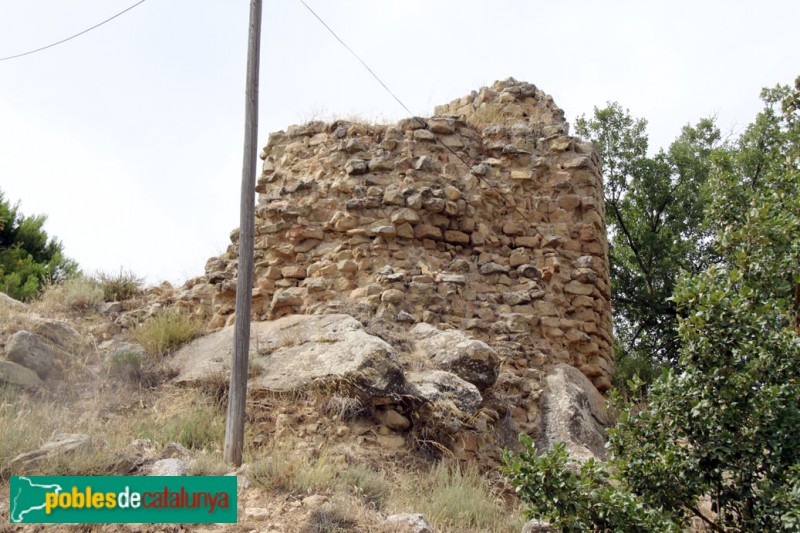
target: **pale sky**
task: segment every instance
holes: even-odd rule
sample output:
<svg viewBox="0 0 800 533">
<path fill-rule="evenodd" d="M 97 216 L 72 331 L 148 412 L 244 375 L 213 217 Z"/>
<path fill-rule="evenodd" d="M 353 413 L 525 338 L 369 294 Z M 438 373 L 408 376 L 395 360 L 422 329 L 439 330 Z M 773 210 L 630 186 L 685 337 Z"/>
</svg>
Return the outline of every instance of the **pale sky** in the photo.
<svg viewBox="0 0 800 533">
<path fill-rule="evenodd" d="M 27 214 L 48 214 L 47 231 L 62 240 L 67 254 L 79 262 L 86 273 L 130 269 L 152 282 L 179 282 L 202 273 L 206 259 L 225 250 L 239 217 L 248 0 L 149 0 L 114 21 L 62 45 L 22 58 L 0 62 L 0 189 Z M 416 114 L 429 115 L 435 107 L 509 75 L 533 83 L 552 96 L 570 120 L 613 99 L 648 121 L 652 148 L 667 146 L 685 124 L 715 114 L 723 131 L 739 131 L 759 112 L 761 87 L 791 83 L 800 72 L 800 1 L 680 1 L 394 0 L 306 0 Z M 296 0 L 265 1 L 262 46 L 259 146 L 265 143 L 269 133 L 310 119 L 355 116 L 393 121 L 408 115 Z M 37 48 L 83 30 L 135 3 L 131 0 L 0 0 L 0 58 Z"/>
</svg>

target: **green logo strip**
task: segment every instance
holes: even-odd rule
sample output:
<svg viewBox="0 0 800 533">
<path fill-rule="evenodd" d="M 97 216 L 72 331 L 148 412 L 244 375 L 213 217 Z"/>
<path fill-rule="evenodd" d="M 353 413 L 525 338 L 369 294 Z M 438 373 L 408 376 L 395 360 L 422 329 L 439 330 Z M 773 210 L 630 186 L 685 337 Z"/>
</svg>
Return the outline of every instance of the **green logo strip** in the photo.
<svg viewBox="0 0 800 533">
<path fill-rule="evenodd" d="M 80 476 L 12 476 L 10 480 L 9 506 L 11 523 L 235 523 L 237 519 L 237 478 L 233 476 L 180 476 L 170 477 Z"/>
</svg>

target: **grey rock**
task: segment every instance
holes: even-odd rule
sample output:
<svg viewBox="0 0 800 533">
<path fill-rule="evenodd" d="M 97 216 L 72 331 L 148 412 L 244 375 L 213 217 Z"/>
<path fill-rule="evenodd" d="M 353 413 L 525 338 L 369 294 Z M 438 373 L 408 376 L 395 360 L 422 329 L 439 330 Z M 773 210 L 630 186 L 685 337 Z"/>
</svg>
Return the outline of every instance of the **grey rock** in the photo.
<svg viewBox="0 0 800 533">
<path fill-rule="evenodd" d="M 415 341 L 415 348 L 425 353 L 442 369 L 452 372 L 481 389 L 489 387 L 494 383 L 497 377 L 499 363 L 496 351 L 483 341 L 471 339 L 458 330 L 452 330 L 442 331 L 429 324 L 420 323 L 414 326 L 410 332 Z"/>
<path fill-rule="evenodd" d="M 0 307 L 6 308 L 14 311 L 21 312 L 25 312 L 28 308 L 27 304 L 19 301 L 11 297 L 4 293 L 0 292 Z"/>
<path fill-rule="evenodd" d="M 0 360 L 0 383 L 8 384 L 17 387 L 27 389 L 36 389 L 43 386 L 43 382 L 35 372 L 12 361 Z"/>
<path fill-rule="evenodd" d="M 392 529 L 400 533 L 434 533 L 433 527 L 424 515 L 416 513 L 404 513 L 387 516 L 385 522 L 401 529 Z"/>
<path fill-rule="evenodd" d="M 80 333 L 67 322 L 51 319 L 34 317 L 31 321 L 31 325 L 30 330 L 34 333 L 45 338 L 57 346 L 69 352 L 73 352 L 81 350 L 86 343 Z"/>
<path fill-rule="evenodd" d="M 574 367 L 564 364 L 557 364 L 545 378 L 546 389 L 542 397 L 540 405 L 542 420 L 541 436 L 536 445 L 541 449 L 547 449 L 557 442 L 565 442 L 567 450 L 572 458 L 581 461 L 591 458 L 602 460 L 606 458 L 605 441 L 606 443 L 605 429 L 609 424 L 604 398 L 584 374 Z"/>
<path fill-rule="evenodd" d="M 345 170 L 347 174 L 354 175 L 365 174 L 368 170 L 368 166 L 367 162 L 361 159 L 351 159 L 347 161 L 345 166 Z"/>
<path fill-rule="evenodd" d="M 45 338 L 28 331 L 18 331 L 11 336 L 6 346 L 7 359 L 17 363 L 35 372 L 43 379 L 52 373 L 55 374 L 60 373 L 59 363 L 67 359 L 69 354 Z"/>
<path fill-rule="evenodd" d="M 172 458 L 165 459 L 162 459 L 157 461 L 151 466 L 149 474 L 151 476 L 184 476 L 188 474 L 188 466 L 186 462 L 180 459 Z"/>
<path fill-rule="evenodd" d="M 550 523 L 534 519 L 528 522 L 524 525 L 521 533 L 553 533 L 556 531 Z"/>
<path fill-rule="evenodd" d="M 489 275 L 497 273 L 509 273 L 509 268 L 505 266 L 493 262 L 489 262 L 484 264 L 480 266 L 480 270 L 481 274 L 485 275 Z"/>
<path fill-rule="evenodd" d="M 481 394 L 475 386 L 452 373 L 439 370 L 418 372 L 409 372 L 406 376 L 406 392 L 409 396 L 426 402 L 450 404 L 459 412 L 468 415 L 475 414 L 482 401 Z"/>
<path fill-rule="evenodd" d="M 381 339 L 367 334 L 360 323 L 349 315 L 332 314 L 328 315 L 292 315 L 268 322 L 255 322 L 251 324 L 251 351 L 258 354 L 260 374 L 250 381 L 249 388 L 255 391 L 272 391 L 287 392 L 305 389 L 317 381 L 341 381 L 353 386 L 356 393 L 367 399 L 399 396 L 403 392 L 404 379 L 395 353 L 390 345 Z M 185 384 L 195 384 L 224 373 L 230 360 L 233 344 L 233 325 L 194 340 L 176 352 L 168 365 L 179 373 L 174 381 Z"/>
<path fill-rule="evenodd" d="M 105 315 L 116 315 L 122 312 L 123 307 L 121 302 L 105 302 L 97 305 L 95 309 L 97 313 Z"/>
</svg>

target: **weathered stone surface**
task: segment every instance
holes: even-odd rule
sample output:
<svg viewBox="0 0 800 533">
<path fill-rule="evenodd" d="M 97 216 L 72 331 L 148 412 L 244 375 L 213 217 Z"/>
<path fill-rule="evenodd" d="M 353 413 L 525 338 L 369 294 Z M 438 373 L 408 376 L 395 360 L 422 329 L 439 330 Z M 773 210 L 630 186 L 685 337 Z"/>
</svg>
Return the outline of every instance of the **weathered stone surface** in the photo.
<svg viewBox="0 0 800 533">
<path fill-rule="evenodd" d="M 44 384 L 37 374 L 33 371 L 12 361 L 0 360 L 0 384 L 6 384 L 25 389 L 37 389 Z"/>
<path fill-rule="evenodd" d="M 461 244 L 466 244 L 470 242 L 470 238 L 469 235 L 463 232 L 454 230 L 449 230 L 444 232 L 444 237 L 445 241 L 452 243 Z"/>
<path fill-rule="evenodd" d="M 0 307 L 8 309 L 19 312 L 24 312 L 28 309 L 28 305 L 15 299 L 0 291 Z"/>
<path fill-rule="evenodd" d="M 304 291 L 297 288 L 292 288 L 275 292 L 272 301 L 272 309 L 278 309 L 287 307 L 300 306 L 304 303 L 303 295 Z"/>
<path fill-rule="evenodd" d="M 345 166 L 345 170 L 347 174 L 356 175 L 363 174 L 368 171 L 368 163 L 361 159 L 351 159 L 347 161 Z"/>
<path fill-rule="evenodd" d="M 81 450 L 87 450 L 91 445 L 91 440 L 90 436 L 83 434 L 73 434 L 63 433 L 57 435 L 52 439 L 44 444 L 37 450 L 21 454 L 15 457 L 10 463 L 12 470 L 17 470 L 26 468 L 43 461 L 51 459 L 61 455 Z"/>
<path fill-rule="evenodd" d="M 420 224 L 415 227 L 414 236 L 418 239 L 442 239 L 442 231 L 438 227 L 426 224 Z"/>
<path fill-rule="evenodd" d="M 445 404 L 444 410 L 448 404 L 455 408 L 455 413 L 462 413 L 466 415 L 472 415 L 477 411 L 482 401 L 481 394 L 475 386 L 452 373 L 440 370 L 432 370 L 420 372 L 410 372 L 406 374 L 406 394 L 414 398 L 427 402 Z"/>
<path fill-rule="evenodd" d="M 411 423 L 408 418 L 393 409 L 386 409 L 386 410 L 378 413 L 379 420 L 388 428 L 395 431 L 404 431 L 410 427 Z"/>
<path fill-rule="evenodd" d="M 587 377 L 574 367 L 564 364 L 557 364 L 545 378 L 546 389 L 542 397 L 540 407 L 542 418 L 541 436 L 536 446 L 545 450 L 557 442 L 564 442 L 569 453 L 574 459 L 582 461 L 592 458 L 602 460 L 606 458 L 605 441 L 605 429 L 609 424 L 604 399 Z"/>
<path fill-rule="evenodd" d="M 403 392 L 403 376 L 391 346 L 384 341 L 366 333 L 360 323 L 348 315 L 292 315 L 268 322 L 255 322 L 251 324 L 251 349 L 258 354 L 260 373 L 249 384 L 250 390 L 290 391 L 303 389 L 320 380 L 341 381 L 352 385 L 367 398 L 395 396 Z M 219 331 L 196 339 L 176 352 L 168 365 L 179 373 L 174 380 L 178 383 L 189 384 L 198 383 L 223 373 L 229 363 L 233 346 L 233 327 L 229 326 Z"/>
<path fill-rule="evenodd" d="M 594 291 L 594 285 L 587 283 L 582 283 L 578 281 L 572 281 L 565 285 L 565 292 L 570 294 L 585 295 L 591 295 Z"/>
<path fill-rule="evenodd" d="M 47 378 L 50 374 L 57 374 L 61 372 L 61 365 L 69 358 L 69 354 L 45 338 L 27 331 L 18 331 L 11 336 L 6 345 L 6 355 L 8 360 L 15 362 L 35 372 L 43 379 Z"/>
<path fill-rule="evenodd" d="M 381 295 L 381 301 L 385 303 L 396 304 L 400 303 L 404 300 L 405 296 L 404 292 L 397 289 L 389 289 L 391 290 L 384 291 Z"/>
<path fill-rule="evenodd" d="M 489 387 L 495 382 L 498 372 L 498 358 L 494 349 L 484 342 L 471 339 L 459 331 L 455 330 L 442 331 L 429 324 L 423 323 L 414 326 L 411 330 L 411 334 L 414 339 L 415 350 L 426 353 L 441 369 L 452 372 L 481 389 Z"/>
<path fill-rule="evenodd" d="M 480 266 L 480 270 L 481 274 L 485 275 L 489 275 L 498 273 L 502 273 L 504 274 L 509 272 L 510 268 L 493 262 L 489 262 L 484 264 Z"/>
<path fill-rule="evenodd" d="M 534 519 L 528 522 L 524 525 L 521 533 L 555 533 L 556 531 L 550 523 Z"/>
<path fill-rule="evenodd" d="M 392 527 L 391 531 L 399 533 L 434 533 L 435 530 L 428 520 L 424 515 L 416 513 L 404 513 L 387 516 L 385 522 Z"/>
<path fill-rule="evenodd" d="M 148 475 L 153 476 L 183 476 L 188 475 L 188 464 L 183 460 L 175 458 L 168 458 L 164 459 L 160 459 L 152 464 Z"/>
<path fill-rule="evenodd" d="M 417 224 L 420 220 L 420 218 L 416 211 L 406 208 L 397 211 L 391 215 L 391 220 L 394 224 L 399 225 L 406 223 Z"/>
<path fill-rule="evenodd" d="M 30 328 L 33 333 L 45 338 L 57 346 L 67 351 L 77 351 L 84 347 L 86 341 L 76 329 L 66 322 L 47 318 L 33 317 L 30 321 L 31 325 Z"/>
</svg>

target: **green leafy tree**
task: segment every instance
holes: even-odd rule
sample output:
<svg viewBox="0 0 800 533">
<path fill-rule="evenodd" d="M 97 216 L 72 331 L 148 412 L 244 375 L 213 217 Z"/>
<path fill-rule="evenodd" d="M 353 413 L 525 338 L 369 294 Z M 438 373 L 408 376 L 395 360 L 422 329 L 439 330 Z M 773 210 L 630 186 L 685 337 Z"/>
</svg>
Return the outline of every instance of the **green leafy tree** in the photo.
<svg viewBox="0 0 800 533">
<path fill-rule="evenodd" d="M 690 519 L 702 520 L 713 531 L 800 531 L 800 395 L 800 104 L 800 77 L 794 89 L 779 87 L 763 92 L 766 108 L 735 144 L 713 155 L 714 166 L 708 184 L 711 202 L 706 217 L 715 232 L 714 246 L 720 255 L 701 272 L 681 276 L 672 299 L 677 312 L 680 347 L 678 362 L 651 385 L 646 403 L 622 409 L 616 427 L 610 431 L 608 464 L 576 467 L 567 464 L 558 448 L 537 456 L 529 445 L 521 457 L 506 456 L 506 472 L 534 516 L 547 519 L 566 530 L 662 531 L 672 527 L 686 527 Z M 580 507 L 580 523 L 574 527 L 575 503 Z M 569 485 L 571 498 L 557 491 Z M 643 384 L 639 381 L 629 384 L 634 391 Z"/>
<path fill-rule="evenodd" d="M 708 244 L 711 240 L 705 224 L 703 208 L 712 155 L 720 143 L 720 133 L 713 120 L 705 119 L 692 126 L 686 126 L 668 150 L 649 157 L 646 121 L 633 117 L 616 102 L 602 109 L 596 108 L 592 120 L 582 116 L 577 122 L 577 132 L 593 141 L 604 163 L 606 212 L 609 232 L 610 263 L 615 332 L 617 340 L 617 364 L 621 383 L 635 373 L 644 374 L 649 382 L 659 372 L 654 362 L 673 363 L 677 347 L 677 318 L 675 304 L 670 300 L 679 271 L 698 272 L 706 265 L 709 257 Z"/>
<path fill-rule="evenodd" d="M 30 300 L 38 294 L 43 284 L 49 281 L 57 282 L 77 272 L 77 263 L 63 256 L 63 245 L 57 240 L 49 237 L 43 229 L 46 217 L 42 215 L 34 216 L 24 216 L 19 210 L 18 204 L 11 205 L 0 190 L 0 291 L 20 300 Z"/>
</svg>

